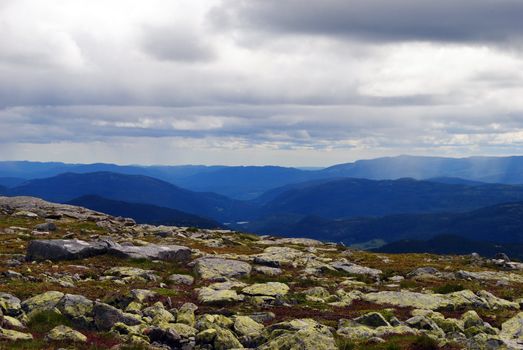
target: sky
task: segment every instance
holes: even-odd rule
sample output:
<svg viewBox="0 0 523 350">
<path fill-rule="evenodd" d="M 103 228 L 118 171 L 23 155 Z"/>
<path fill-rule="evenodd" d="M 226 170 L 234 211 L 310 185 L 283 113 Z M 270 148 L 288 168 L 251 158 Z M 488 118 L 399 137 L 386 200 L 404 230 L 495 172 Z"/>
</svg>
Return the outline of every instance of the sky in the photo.
<svg viewBox="0 0 523 350">
<path fill-rule="evenodd" d="M 475 155 L 523 155 L 523 0 L 325 0 L 319 1 L 279 0 L 0 0 L 0 160 L 66 161 L 75 163 L 108 162 L 123 164 L 194 164 L 322 166 L 362 159 L 403 154 L 460 157 Z"/>
</svg>

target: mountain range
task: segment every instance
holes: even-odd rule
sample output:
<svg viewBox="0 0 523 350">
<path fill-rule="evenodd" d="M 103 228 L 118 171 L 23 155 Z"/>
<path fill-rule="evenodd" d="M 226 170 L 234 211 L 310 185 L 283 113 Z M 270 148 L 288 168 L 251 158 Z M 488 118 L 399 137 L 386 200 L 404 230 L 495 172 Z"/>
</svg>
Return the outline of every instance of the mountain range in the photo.
<svg viewBox="0 0 523 350">
<path fill-rule="evenodd" d="M 52 162 L 9 161 L 0 163 L 0 176 L 15 178 L 16 184 L 4 183 L 0 178 L 0 184 L 9 187 L 19 185 L 20 181 L 54 176 L 68 172 L 80 173 L 109 172 L 131 175 L 141 175 L 153 177 L 190 190 L 197 191 L 212 192 L 237 199 L 248 200 L 253 199 L 274 188 L 306 181 L 347 177 L 379 180 L 404 178 L 408 177 L 420 180 L 453 178 L 458 178 L 468 181 L 513 184 L 523 184 L 523 156 L 505 157 L 483 157 L 453 158 L 410 156 L 397 156 L 358 161 L 336 165 L 321 169 L 311 169 L 269 166 L 214 166 L 192 165 L 168 166 L 150 166 L 103 164 L 71 164 Z"/>
<path fill-rule="evenodd" d="M 523 244 L 523 185 L 523 157 L 477 157 L 459 159 L 401 156 L 358 161 L 322 169 L 304 169 L 269 166 L 258 167 L 250 166 L 237 167 L 192 165 L 184 166 L 122 166 L 111 164 L 76 164 L 21 162 L 0 162 L 0 195 L 17 196 L 22 195 L 33 196 L 56 202 L 75 204 L 114 215 L 132 217 L 140 223 L 217 228 L 225 226 L 242 231 L 293 236 L 302 236 L 351 244 L 382 245 L 386 247 L 396 242 L 403 242 L 401 247 L 423 247 L 425 243 L 412 243 L 414 238 L 420 242 L 453 235 L 461 239 L 491 244 Z"/>
</svg>

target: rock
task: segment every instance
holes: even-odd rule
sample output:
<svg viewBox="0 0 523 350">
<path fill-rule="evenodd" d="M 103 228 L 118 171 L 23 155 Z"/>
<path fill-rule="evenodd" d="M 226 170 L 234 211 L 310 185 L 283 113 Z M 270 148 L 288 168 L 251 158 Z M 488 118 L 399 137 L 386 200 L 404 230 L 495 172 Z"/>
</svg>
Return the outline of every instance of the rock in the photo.
<svg viewBox="0 0 523 350">
<path fill-rule="evenodd" d="M 97 302 L 94 306 L 93 311 L 94 322 L 98 330 L 103 331 L 109 331 L 116 323 L 120 322 L 127 325 L 137 325 L 141 322 L 131 314 L 127 314 L 120 310 L 114 307 L 107 304 Z"/>
<path fill-rule="evenodd" d="M 517 315 L 503 323 L 501 329 L 500 336 L 502 339 L 515 340 L 519 342 L 523 342 L 523 312 L 517 313 Z"/>
<path fill-rule="evenodd" d="M 260 283 L 249 286 L 242 289 L 242 293 L 255 296 L 271 296 L 275 297 L 278 296 L 282 296 L 288 293 L 289 288 L 286 284 L 278 282 L 269 282 L 265 283 Z"/>
<path fill-rule="evenodd" d="M 142 303 L 145 301 L 150 300 L 156 297 L 157 293 L 154 292 L 146 289 L 135 289 L 131 290 L 131 296 L 132 296 L 134 300 L 139 301 L 137 302 Z M 140 276 L 142 275 L 141 273 Z"/>
<path fill-rule="evenodd" d="M 58 230 L 55 224 L 51 222 L 48 222 L 46 223 L 39 224 L 34 227 L 35 230 L 41 232 L 50 232 Z"/>
<path fill-rule="evenodd" d="M 226 278 L 239 278 L 249 276 L 251 272 L 251 265 L 245 262 L 234 260 L 230 260 L 219 258 L 206 258 L 197 259 L 194 267 L 195 271 L 202 279 L 213 280 L 223 280 Z"/>
<path fill-rule="evenodd" d="M 194 327 L 195 323 L 195 312 L 198 308 L 195 304 L 191 303 L 186 303 L 182 305 L 178 311 L 178 316 L 177 314 L 176 322 L 188 325 L 192 327 Z"/>
<path fill-rule="evenodd" d="M 5 315 L 7 315 L 15 317 L 19 316 L 22 312 L 21 301 L 20 299 L 10 294 L 6 293 L 0 292 L 0 310 L 2 310 Z"/>
<path fill-rule="evenodd" d="M 345 272 L 349 274 L 364 275 L 368 275 L 372 277 L 378 277 L 382 274 L 382 270 L 374 269 L 362 266 L 346 261 L 336 261 L 329 264 L 337 270 Z"/>
<path fill-rule="evenodd" d="M 220 328 L 216 328 L 216 333 L 214 339 L 214 350 L 222 350 L 237 349 L 244 348 L 243 346 L 236 337 L 230 330 Z"/>
<path fill-rule="evenodd" d="M 417 277 L 427 275 L 434 276 L 438 274 L 439 274 L 439 270 L 433 267 L 421 267 L 414 270 L 407 275 L 409 277 Z"/>
<path fill-rule="evenodd" d="M 302 257 L 304 253 L 296 249 L 288 247 L 283 247 L 275 246 L 266 248 L 263 253 L 259 255 L 254 258 L 254 263 L 267 266 L 279 268 L 279 267 L 292 265 L 296 259 Z"/>
<path fill-rule="evenodd" d="M 191 285 L 194 283 L 194 277 L 190 276 L 192 275 L 177 274 L 173 274 L 168 277 L 168 280 L 176 284 Z"/>
<path fill-rule="evenodd" d="M 23 310 L 28 314 L 32 313 L 32 314 L 45 311 L 49 311 L 55 309 L 61 299 L 63 298 L 64 294 L 58 291 L 50 291 L 35 296 L 24 301 L 21 305 Z"/>
<path fill-rule="evenodd" d="M 279 275 L 283 273 L 282 269 L 278 268 L 271 267 L 267 266 L 254 266 L 253 268 L 255 272 L 269 276 L 275 276 Z"/>
<path fill-rule="evenodd" d="M 411 327 L 416 329 L 434 332 L 436 333 L 440 336 L 444 336 L 444 334 L 445 334 L 437 324 L 431 319 L 425 316 L 415 316 L 404 322 Z"/>
<path fill-rule="evenodd" d="M 33 338 L 32 334 L 28 333 L 18 332 L 20 331 L 4 329 L 0 328 L 0 340 L 15 341 L 26 341 L 33 340 Z"/>
<path fill-rule="evenodd" d="M 234 324 L 234 331 L 238 334 L 242 336 L 246 336 L 251 337 L 257 336 L 261 333 L 264 328 L 263 324 L 259 323 L 255 321 L 251 318 L 247 316 L 236 316 Z"/>
<path fill-rule="evenodd" d="M 82 259 L 107 253 L 107 244 L 103 242 L 95 242 L 89 243 L 85 241 L 76 239 L 67 240 L 61 239 L 55 240 L 31 240 L 28 246 L 26 258 L 30 261 L 37 260 L 49 260 L 53 261 Z"/>
<path fill-rule="evenodd" d="M 55 341 L 76 342 L 87 342 L 87 337 L 81 333 L 69 327 L 63 325 L 59 325 L 51 330 L 46 336 L 47 340 Z"/>
<path fill-rule="evenodd" d="M 383 326 L 390 326 L 389 322 L 379 313 L 377 312 L 371 312 L 354 319 L 354 321 L 360 324 L 374 328 L 380 327 Z"/>
<path fill-rule="evenodd" d="M 195 328 L 201 331 L 208 329 L 214 329 L 218 327 L 228 329 L 232 327 L 234 323 L 230 318 L 223 315 L 215 314 L 216 315 L 210 314 L 205 314 L 198 317 Z"/>
<path fill-rule="evenodd" d="M 445 300 L 441 295 L 435 294 L 428 294 L 405 291 L 384 291 L 380 292 L 372 293 L 362 295 L 363 300 L 379 304 L 389 304 L 401 307 L 410 307 L 422 309 L 429 309 L 434 310 L 444 305 L 446 305 Z"/>
<path fill-rule="evenodd" d="M 146 280 L 154 281 L 158 279 L 158 276 L 154 274 L 154 271 L 150 270 L 144 270 L 139 268 L 131 267 L 115 267 L 110 269 L 105 272 L 106 275 L 127 278 L 142 278 Z"/>
<path fill-rule="evenodd" d="M 196 335 L 196 340 L 198 343 L 205 344 L 210 344 L 214 341 L 217 332 L 216 329 L 211 328 L 200 332 Z"/>
<path fill-rule="evenodd" d="M 177 333 L 183 338 L 188 338 L 195 337 L 198 331 L 195 328 L 185 324 L 177 323 L 173 323 L 166 326 L 167 328 L 172 329 Z"/>
<path fill-rule="evenodd" d="M 122 245 L 113 242 L 110 246 L 109 244 L 108 253 L 118 257 L 136 259 L 159 260 L 181 262 L 189 261 L 191 257 L 191 249 L 185 246 L 171 245 L 161 245 L 149 244 L 145 246 L 132 246 Z"/>
<path fill-rule="evenodd" d="M 26 328 L 24 324 L 19 320 L 13 317 L 5 315 L 1 316 L 2 312 L 0 310 L 0 325 L 5 328 L 18 330 L 22 330 Z"/>
<path fill-rule="evenodd" d="M 161 302 L 156 302 L 151 306 L 146 308 L 142 311 L 143 315 L 148 317 L 152 319 L 151 324 L 161 327 L 166 327 L 172 322 L 173 324 L 176 320 L 176 318 L 171 312 L 167 311 Z"/>
<path fill-rule="evenodd" d="M 59 311 L 70 320 L 71 320 L 73 324 L 83 328 L 87 328 L 93 321 L 93 311 L 94 303 L 90 300 L 80 295 L 66 294 L 59 301 L 56 306 Z"/>
<path fill-rule="evenodd" d="M 334 337 L 327 327 L 319 325 L 313 321 L 311 322 L 307 322 L 299 329 L 295 332 L 285 332 L 282 334 L 277 336 L 266 343 L 258 347 L 258 350 L 279 350 L 284 349 L 295 350 L 338 350 Z"/>
<path fill-rule="evenodd" d="M 224 303 L 241 301 L 245 298 L 241 295 L 238 295 L 236 291 L 232 290 L 216 290 L 207 287 L 203 287 L 198 290 L 198 298 L 199 302 L 207 304 L 218 303 Z"/>
<path fill-rule="evenodd" d="M 175 330 L 170 328 L 165 328 L 153 327 L 146 330 L 146 334 L 149 338 L 151 343 L 157 342 L 158 343 L 167 345 L 171 348 L 175 349 L 179 348 L 180 344 L 181 337 Z"/>
</svg>

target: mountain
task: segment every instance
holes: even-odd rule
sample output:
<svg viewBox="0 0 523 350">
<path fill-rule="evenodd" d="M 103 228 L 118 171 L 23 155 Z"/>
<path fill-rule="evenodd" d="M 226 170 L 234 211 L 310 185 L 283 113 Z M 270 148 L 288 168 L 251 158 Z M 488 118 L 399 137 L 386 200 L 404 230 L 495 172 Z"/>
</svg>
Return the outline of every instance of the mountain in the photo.
<svg viewBox="0 0 523 350">
<path fill-rule="evenodd" d="M 68 173 L 48 178 L 31 180 L 17 187 L 8 189 L 7 193 L 12 196 L 26 195 L 38 197 L 46 200 L 64 203 L 85 195 L 97 195 L 109 199 L 135 203 L 150 204 L 170 208 L 220 221 L 241 220 L 252 214 L 253 206 L 247 203 L 230 199 L 226 197 L 212 193 L 200 193 L 183 189 L 161 180 L 141 175 L 126 175 L 108 172 L 99 172 L 82 174 Z"/>
<path fill-rule="evenodd" d="M 393 242 L 372 250 L 373 252 L 388 253 L 423 253 L 463 255 L 475 252 L 482 256 L 493 257 L 498 253 L 502 252 L 515 259 L 523 260 L 523 244 L 502 244 L 478 241 L 468 239 L 453 235 L 441 235 L 425 241 L 419 240 L 404 240 Z"/>
<path fill-rule="evenodd" d="M 107 199 L 99 196 L 87 195 L 72 200 L 67 203 L 116 216 L 129 217 L 134 219 L 137 223 L 157 225 L 162 225 L 205 228 L 211 229 L 223 227 L 216 221 L 190 214 L 173 209 L 146 204 L 132 203 Z"/>
<path fill-rule="evenodd" d="M 449 184 L 455 184 L 471 186 L 476 186 L 483 185 L 487 184 L 485 182 L 470 180 L 454 177 L 436 177 L 434 178 L 430 178 L 425 180 L 427 181 L 440 183 Z"/>
<path fill-rule="evenodd" d="M 475 186 L 448 184 L 410 179 L 388 180 L 380 180 L 354 179 L 350 178 L 318 183 L 301 188 L 292 188 L 281 193 L 263 205 L 261 213 L 266 216 L 281 213 L 319 216 L 328 219 L 339 219 L 362 216 L 379 216 L 407 213 L 462 212 L 505 202 L 523 201 L 523 186 L 518 186 L 491 184 Z"/>
<path fill-rule="evenodd" d="M 0 177 L 0 185 L 6 187 L 14 187 L 19 185 L 26 181 L 26 179 L 11 177 Z"/>
<path fill-rule="evenodd" d="M 278 233 L 290 236 L 304 236 L 312 238 L 319 238 L 330 241 L 341 242 L 349 245 L 376 240 L 391 242 L 406 239 L 428 239 L 435 236 L 445 234 L 451 234 L 472 240 L 506 243 L 514 243 L 523 244 L 523 202 L 500 204 L 462 213 L 403 214 L 380 217 L 360 217 L 343 220 L 331 220 L 315 216 L 283 215 L 273 215 L 257 221 L 250 222 L 237 228 L 263 234 Z"/>
<path fill-rule="evenodd" d="M 325 169 L 321 171 L 325 176 L 352 177 L 374 179 L 396 179 L 406 177 L 421 179 L 427 179 L 441 177 L 454 177 L 485 182 L 516 184 L 523 183 L 523 157 L 519 156 L 507 157 L 480 157 L 458 158 L 429 157 L 411 156 L 399 156 L 397 157 L 387 157 L 368 160 L 360 160 L 356 162 L 336 165 Z"/>
<path fill-rule="evenodd" d="M 203 172 L 184 178 L 178 179 L 176 183 L 181 186 L 196 191 L 210 191 L 222 194 L 233 198 L 246 200 L 255 198 L 267 191 L 274 188 L 289 184 L 306 181 L 322 176 L 319 172 L 272 166 L 246 166 L 244 167 L 228 167 L 207 172 Z"/>
<path fill-rule="evenodd" d="M 131 175 L 142 175 L 156 178 L 193 191 L 213 192 L 237 199 L 248 200 L 253 199 L 274 188 L 297 183 L 323 179 L 348 178 L 362 178 L 378 180 L 407 178 L 429 179 L 433 182 L 471 185 L 478 182 L 514 184 L 523 184 L 523 157 L 481 157 L 457 158 L 407 156 L 398 156 L 356 161 L 351 163 L 339 164 L 324 169 L 312 168 L 299 168 L 268 166 L 211 166 L 195 165 L 161 166 L 120 165 L 99 163 L 93 164 L 70 164 L 54 162 L 48 163 L 21 161 L 0 162 L 0 177 L 12 177 L 28 179 L 45 178 L 69 172 L 79 173 L 110 172 Z"/>
</svg>

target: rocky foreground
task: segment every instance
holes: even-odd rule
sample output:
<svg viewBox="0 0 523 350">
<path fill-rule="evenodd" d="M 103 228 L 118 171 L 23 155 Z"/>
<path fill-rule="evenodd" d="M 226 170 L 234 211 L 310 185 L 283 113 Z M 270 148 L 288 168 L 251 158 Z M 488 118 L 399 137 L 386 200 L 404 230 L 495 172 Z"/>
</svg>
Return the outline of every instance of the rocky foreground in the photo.
<svg viewBox="0 0 523 350">
<path fill-rule="evenodd" d="M 216 230 L 140 225 L 129 219 L 117 218 L 78 207 L 54 204 L 28 197 L 0 198 L 0 349 L 231 349 L 248 348 L 264 350 L 397 349 L 523 349 L 523 264 L 512 262 L 505 256 L 490 260 L 475 255 L 458 257 L 418 254 L 390 255 L 374 254 L 308 239 L 287 239 Z"/>
</svg>

